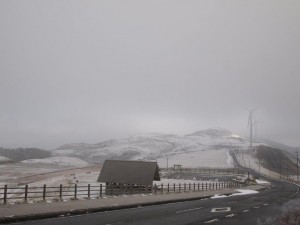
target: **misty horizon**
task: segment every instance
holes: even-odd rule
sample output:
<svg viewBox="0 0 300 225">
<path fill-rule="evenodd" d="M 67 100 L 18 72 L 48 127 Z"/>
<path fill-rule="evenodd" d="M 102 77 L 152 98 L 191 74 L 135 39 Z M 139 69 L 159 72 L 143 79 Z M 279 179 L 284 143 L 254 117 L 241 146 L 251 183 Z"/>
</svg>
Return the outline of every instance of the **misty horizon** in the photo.
<svg viewBox="0 0 300 225">
<path fill-rule="evenodd" d="M 249 139 L 249 130 L 247 126 L 249 113 L 245 108 L 261 107 L 255 112 L 255 119 L 264 123 L 258 125 L 258 137 L 262 137 L 291 146 L 300 147 L 299 115 L 300 49 L 300 18 L 298 1 L 285 2 L 277 0 L 242 2 L 237 0 L 225 1 L 151 1 L 65 1 L 0 1 L 0 60 L 0 147 L 12 148 L 21 147 L 37 147 L 45 149 L 52 149 L 64 144 L 81 142 L 93 143 L 135 135 L 155 132 L 182 135 L 213 127 L 222 127 Z"/>
</svg>

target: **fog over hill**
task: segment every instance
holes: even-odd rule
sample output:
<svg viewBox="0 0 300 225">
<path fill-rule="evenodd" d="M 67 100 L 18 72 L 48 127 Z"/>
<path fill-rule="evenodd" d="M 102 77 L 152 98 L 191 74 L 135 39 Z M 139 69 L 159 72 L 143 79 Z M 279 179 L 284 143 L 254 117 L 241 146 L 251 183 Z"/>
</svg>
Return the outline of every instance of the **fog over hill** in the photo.
<svg viewBox="0 0 300 225">
<path fill-rule="evenodd" d="M 94 144 L 84 143 L 77 143 L 65 144 L 53 150 L 48 151 L 40 149 L 31 148 L 7 149 L 0 148 L 0 156 L 5 157 L 14 161 L 20 161 L 32 159 L 46 159 L 44 160 L 33 160 L 36 162 L 53 161 L 53 157 L 59 158 L 72 159 L 69 163 L 73 163 L 74 160 L 79 159 L 89 163 L 94 163 L 101 164 L 107 159 L 140 160 L 157 161 L 160 166 L 166 167 L 168 162 L 170 166 L 174 164 L 180 164 L 186 167 L 196 167 L 200 166 L 207 167 L 234 167 L 233 162 L 229 151 L 233 149 L 247 150 L 249 145 L 248 140 L 226 129 L 220 128 L 211 128 L 198 131 L 185 135 L 181 136 L 170 134 L 151 133 L 131 136 L 120 139 L 113 139 Z M 267 140 L 260 140 L 260 143 L 255 142 L 254 146 L 262 145 L 275 147 L 284 150 L 292 159 L 292 154 L 295 149 L 278 143 Z"/>
<path fill-rule="evenodd" d="M 170 160 L 170 163 L 178 163 L 188 165 L 196 165 L 197 163 L 192 160 L 206 159 L 206 163 L 205 166 L 218 166 L 211 163 L 214 158 L 220 167 L 231 167 L 233 166 L 229 155 L 228 154 L 230 149 L 234 148 L 245 148 L 249 145 L 247 140 L 228 130 L 220 128 L 213 128 L 199 131 L 183 136 L 179 136 L 171 134 L 162 134 L 154 133 L 132 136 L 121 139 L 114 139 L 95 144 L 77 143 L 67 144 L 59 147 L 53 150 L 53 156 L 64 156 L 77 157 L 92 163 L 101 163 L 106 159 L 142 160 L 156 160 L 159 164 L 163 164 L 166 159 Z"/>
<path fill-rule="evenodd" d="M 275 141 L 265 138 L 257 138 L 257 141 L 264 143 L 272 147 L 287 151 L 288 152 L 292 154 L 293 154 L 297 151 L 300 151 L 300 147 L 292 147 Z"/>
<path fill-rule="evenodd" d="M 1 148 L 0 146 L 0 156 L 5 157 L 14 161 L 20 161 L 30 159 L 42 159 L 51 156 L 51 151 L 44 150 L 36 148 L 21 148 L 13 149 Z"/>
</svg>

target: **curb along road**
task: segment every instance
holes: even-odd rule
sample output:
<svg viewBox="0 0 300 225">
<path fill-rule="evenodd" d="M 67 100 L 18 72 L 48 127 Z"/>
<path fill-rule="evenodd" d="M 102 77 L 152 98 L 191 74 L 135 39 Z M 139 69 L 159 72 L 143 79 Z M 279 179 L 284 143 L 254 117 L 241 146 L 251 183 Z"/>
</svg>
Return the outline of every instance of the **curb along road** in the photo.
<svg viewBox="0 0 300 225">
<path fill-rule="evenodd" d="M 205 192 L 193 192 L 178 194 L 172 194 L 144 196 L 121 197 L 104 199 L 94 200 L 80 200 L 65 202 L 43 203 L 12 205 L 6 205 L 0 206 L 0 212 L 4 209 L 10 213 L 10 215 L 0 215 L 0 224 L 4 224 L 22 221 L 35 220 L 58 217 L 80 215 L 90 213 L 95 213 L 100 212 L 133 208 L 144 206 L 158 205 L 170 203 L 189 201 L 196 200 L 207 199 L 217 194 L 228 195 L 236 193 L 235 189 L 231 189 L 229 190 L 225 190 Z M 269 186 L 256 185 L 253 189 L 259 191 L 261 191 L 269 188 Z M 71 209 L 70 204 L 77 205 L 77 209 Z M 70 207 L 60 207 L 64 210 L 59 209 L 58 204 L 61 206 L 65 205 Z M 46 212 L 42 210 L 38 211 L 39 208 L 47 208 Z M 96 206 L 98 202 L 100 205 L 101 201 L 105 204 L 101 206 Z M 23 213 L 19 212 L 23 210 Z"/>
</svg>

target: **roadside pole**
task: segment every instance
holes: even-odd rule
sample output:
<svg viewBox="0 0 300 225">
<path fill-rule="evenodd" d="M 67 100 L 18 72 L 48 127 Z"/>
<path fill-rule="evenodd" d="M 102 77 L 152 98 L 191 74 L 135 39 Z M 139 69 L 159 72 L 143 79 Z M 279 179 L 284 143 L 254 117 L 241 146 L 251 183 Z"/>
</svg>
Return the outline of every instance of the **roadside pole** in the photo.
<svg viewBox="0 0 300 225">
<path fill-rule="evenodd" d="M 297 163 L 296 161 L 297 167 L 297 182 L 299 182 L 299 152 L 297 151 L 295 152 L 297 156 Z"/>
</svg>

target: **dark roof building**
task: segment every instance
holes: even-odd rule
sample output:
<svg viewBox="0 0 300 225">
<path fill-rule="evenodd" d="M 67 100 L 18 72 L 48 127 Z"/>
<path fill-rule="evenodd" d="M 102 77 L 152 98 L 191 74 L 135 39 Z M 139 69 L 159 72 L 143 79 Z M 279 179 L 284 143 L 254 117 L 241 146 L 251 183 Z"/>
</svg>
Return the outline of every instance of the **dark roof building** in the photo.
<svg viewBox="0 0 300 225">
<path fill-rule="evenodd" d="M 153 181 L 160 181 L 159 166 L 158 168 L 157 162 L 133 161 L 111 160 L 106 160 L 103 165 L 97 182 L 114 183 L 123 184 L 152 185 Z"/>
</svg>

